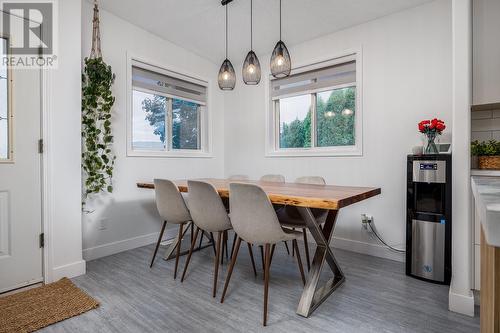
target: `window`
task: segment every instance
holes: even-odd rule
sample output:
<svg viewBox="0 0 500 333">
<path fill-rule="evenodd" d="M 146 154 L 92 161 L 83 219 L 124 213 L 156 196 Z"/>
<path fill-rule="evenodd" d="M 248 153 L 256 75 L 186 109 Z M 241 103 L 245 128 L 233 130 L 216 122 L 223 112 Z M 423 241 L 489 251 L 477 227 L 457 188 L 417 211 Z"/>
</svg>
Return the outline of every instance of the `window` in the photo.
<svg viewBox="0 0 500 333">
<path fill-rule="evenodd" d="M 206 82 L 151 66 L 134 60 L 132 64 L 132 82 L 131 133 L 128 153 L 132 156 L 200 156 L 208 153 L 207 144 L 207 109 L 206 105 L 207 95 L 207 86 Z"/>
<path fill-rule="evenodd" d="M 269 126 L 269 144 L 268 155 L 361 155 L 361 114 L 359 104 L 360 99 L 357 81 L 358 65 L 355 54 L 332 62 L 318 64 L 313 68 L 306 68 L 286 78 L 270 80 L 271 113 L 269 119 L 273 126 Z"/>
<path fill-rule="evenodd" d="M 12 150 L 11 115 L 9 93 L 9 89 L 10 77 L 8 68 L 5 63 L 0 63 L 0 161 L 8 161 L 12 160 Z M 0 37 L 0 55 L 4 56 L 7 55 L 8 49 L 8 39 Z"/>
</svg>

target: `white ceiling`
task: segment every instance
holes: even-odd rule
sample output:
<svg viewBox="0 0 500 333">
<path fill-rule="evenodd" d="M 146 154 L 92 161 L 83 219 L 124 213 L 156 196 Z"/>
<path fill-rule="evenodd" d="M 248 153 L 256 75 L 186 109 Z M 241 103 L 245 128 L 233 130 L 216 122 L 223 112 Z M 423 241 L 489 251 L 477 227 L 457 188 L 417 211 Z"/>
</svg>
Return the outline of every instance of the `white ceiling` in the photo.
<svg viewBox="0 0 500 333">
<path fill-rule="evenodd" d="M 224 59 L 224 8 L 218 0 L 100 0 L 101 7 L 138 26 L 216 63 L 221 63 Z M 431 0 L 284 0 L 282 5 L 283 9 L 283 41 L 289 46 L 409 8 L 425 3 Z M 270 54 L 279 37 L 279 0 L 254 0 L 254 50 L 259 55 Z M 229 6 L 229 58 L 234 62 L 243 60 L 250 48 L 250 0 L 234 0 Z"/>
</svg>

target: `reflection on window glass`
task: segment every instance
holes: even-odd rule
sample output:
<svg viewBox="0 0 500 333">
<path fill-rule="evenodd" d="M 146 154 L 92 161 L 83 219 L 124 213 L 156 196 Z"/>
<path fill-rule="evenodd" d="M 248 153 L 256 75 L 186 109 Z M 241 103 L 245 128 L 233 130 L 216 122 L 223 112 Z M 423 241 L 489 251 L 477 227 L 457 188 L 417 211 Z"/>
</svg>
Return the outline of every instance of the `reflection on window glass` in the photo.
<svg viewBox="0 0 500 333">
<path fill-rule="evenodd" d="M 279 99 L 279 140 L 280 148 L 307 148 L 311 147 L 311 94 Z"/>
<path fill-rule="evenodd" d="M 7 67 L 0 61 L 0 159 L 9 159 L 9 144 L 10 146 L 9 137 L 9 121 L 8 98 L 8 74 Z M 4 38 L 0 38 L 0 55 L 6 55 L 7 49 L 7 40 Z"/>
<path fill-rule="evenodd" d="M 356 90 L 354 86 L 345 88 L 327 91 L 316 94 L 316 146 L 321 147 L 344 146 L 350 146 L 355 145 L 355 112 Z"/>
<path fill-rule="evenodd" d="M 133 119 L 132 142 L 132 148 L 135 150 L 146 150 L 161 151 L 165 150 L 166 141 L 165 130 L 165 116 L 167 105 L 166 106 L 167 100 L 165 97 L 133 90 Z"/>
<path fill-rule="evenodd" d="M 200 149 L 200 105 L 193 102 L 190 102 L 178 99 L 172 99 L 172 149 Z"/>
</svg>

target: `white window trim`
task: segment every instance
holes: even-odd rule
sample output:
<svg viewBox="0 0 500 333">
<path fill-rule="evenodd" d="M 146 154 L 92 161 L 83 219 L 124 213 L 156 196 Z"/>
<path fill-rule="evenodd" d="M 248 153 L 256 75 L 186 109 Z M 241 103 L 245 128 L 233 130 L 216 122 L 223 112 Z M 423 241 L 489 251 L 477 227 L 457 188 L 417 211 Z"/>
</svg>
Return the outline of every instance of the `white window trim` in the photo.
<svg viewBox="0 0 500 333">
<path fill-rule="evenodd" d="M 357 49 L 346 51 L 339 55 L 325 59 L 319 59 L 313 62 L 295 67 L 292 71 L 291 75 L 355 60 L 356 62 L 356 82 L 353 84 L 341 85 L 316 91 L 306 91 L 299 94 L 310 93 L 340 88 L 348 86 L 356 86 L 355 136 L 356 140 L 356 144 L 352 146 L 322 147 L 304 148 L 278 148 L 279 138 L 279 124 L 270 91 L 272 77 L 269 72 L 265 81 L 266 101 L 266 129 L 265 152 L 265 157 L 287 157 L 342 156 L 363 156 L 363 121 L 362 115 L 363 111 L 362 72 L 362 48 Z M 314 127 L 311 131 L 315 138 Z"/>
<path fill-rule="evenodd" d="M 184 71 L 182 73 L 172 70 L 173 66 L 166 66 L 144 58 L 127 53 L 127 134 L 126 145 L 127 157 L 146 157 L 169 158 L 213 158 L 212 149 L 212 127 L 211 107 L 213 81 Z M 132 146 L 133 126 L 133 96 L 132 73 L 132 66 L 137 66 L 145 69 L 149 69 L 161 74 L 186 80 L 186 78 L 191 82 L 203 85 L 207 87 L 207 98 L 206 103 L 201 104 L 202 109 L 200 127 L 201 131 L 200 144 L 201 150 L 181 149 L 160 151 L 146 150 L 134 150 Z M 161 94 L 167 97 L 175 97 L 173 96 L 168 96 Z"/>
</svg>

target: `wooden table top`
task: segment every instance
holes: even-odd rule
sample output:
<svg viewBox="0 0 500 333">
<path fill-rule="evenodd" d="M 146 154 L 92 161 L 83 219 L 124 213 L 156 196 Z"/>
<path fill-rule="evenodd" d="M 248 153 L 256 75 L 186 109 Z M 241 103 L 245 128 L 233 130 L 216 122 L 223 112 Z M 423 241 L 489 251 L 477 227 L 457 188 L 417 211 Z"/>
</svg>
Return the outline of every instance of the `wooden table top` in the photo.
<svg viewBox="0 0 500 333">
<path fill-rule="evenodd" d="M 268 195 L 272 203 L 304 207 L 336 210 L 380 194 L 381 188 L 357 187 L 327 185 L 316 185 L 292 183 L 278 183 L 246 180 L 244 181 L 238 181 L 223 179 L 218 179 L 204 178 L 206 179 L 195 179 L 213 184 L 221 197 L 229 197 L 229 184 L 237 182 L 242 183 L 256 184 L 262 188 Z M 187 180 L 176 180 L 175 182 L 181 192 L 188 192 Z M 137 183 L 138 188 L 154 189 L 154 183 Z"/>
</svg>

